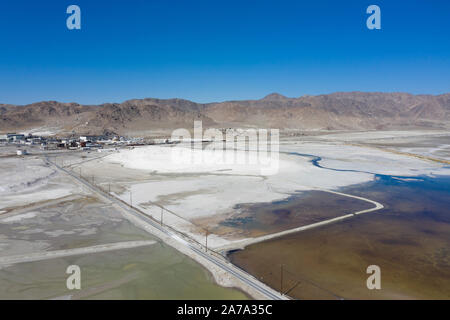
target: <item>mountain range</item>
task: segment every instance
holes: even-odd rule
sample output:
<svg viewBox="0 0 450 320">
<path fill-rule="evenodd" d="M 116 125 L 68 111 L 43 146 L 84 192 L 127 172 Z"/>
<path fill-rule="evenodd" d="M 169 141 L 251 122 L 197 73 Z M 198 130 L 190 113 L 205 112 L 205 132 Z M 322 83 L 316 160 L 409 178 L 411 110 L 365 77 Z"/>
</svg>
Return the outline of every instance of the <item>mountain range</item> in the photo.
<svg viewBox="0 0 450 320">
<path fill-rule="evenodd" d="M 150 98 L 128 100 L 122 103 L 107 103 L 99 105 L 83 105 L 76 103 L 65 103 L 53 101 L 46 101 L 23 105 L 0 104 L 0 132 L 17 132 L 35 128 L 55 128 L 62 133 L 85 134 L 96 134 L 113 133 L 125 135 L 137 135 L 147 132 L 180 128 L 193 128 L 193 120 L 203 120 L 203 127 L 227 128 L 232 127 L 247 127 L 310 130 L 367 130 L 372 129 L 383 130 L 416 129 L 421 128 L 450 129 L 450 94 L 434 95 L 415 95 L 406 93 L 356 92 L 339 92 L 330 94 L 290 98 L 274 93 L 258 100 L 229 101 L 203 104 L 181 99 L 156 99 Z"/>
</svg>

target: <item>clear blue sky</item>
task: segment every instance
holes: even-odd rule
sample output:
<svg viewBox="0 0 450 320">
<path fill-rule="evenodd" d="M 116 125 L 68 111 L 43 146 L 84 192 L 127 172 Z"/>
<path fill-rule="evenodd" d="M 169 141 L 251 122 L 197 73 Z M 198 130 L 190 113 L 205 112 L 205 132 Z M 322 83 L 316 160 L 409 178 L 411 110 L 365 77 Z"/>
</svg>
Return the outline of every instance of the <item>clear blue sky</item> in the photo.
<svg viewBox="0 0 450 320">
<path fill-rule="evenodd" d="M 156 97 L 161 98 L 179 97 L 201 102 L 260 98 L 273 91 L 292 97 L 341 91 L 399 91 L 436 94 L 450 92 L 450 0 L 432 0 L 314 1 L 180 0 L 136 1 L 63 0 L 51 1 L 1 0 L 0 8 L 0 103 L 24 104 L 44 100 L 86 103 L 119 102 L 132 98 Z M 66 28 L 66 7 L 71 4 L 79 4 L 82 14 L 82 29 L 73 31 Z M 366 7 L 375 3 L 381 7 L 382 30 L 371 30 L 366 29 Z"/>
</svg>

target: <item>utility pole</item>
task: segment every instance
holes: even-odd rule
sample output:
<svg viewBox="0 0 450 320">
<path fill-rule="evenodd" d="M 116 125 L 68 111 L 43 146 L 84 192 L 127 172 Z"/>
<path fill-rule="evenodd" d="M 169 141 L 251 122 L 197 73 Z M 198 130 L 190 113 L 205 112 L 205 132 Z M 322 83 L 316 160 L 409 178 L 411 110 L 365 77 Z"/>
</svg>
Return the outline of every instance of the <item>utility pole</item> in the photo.
<svg viewBox="0 0 450 320">
<path fill-rule="evenodd" d="M 82 171 L 81 167 L 81 165 L 79 169 L 80 173 L 80 179 L 82 176 L 81 169 Z"/>
<path fill-rule="evenodd" d="M 283 294 L 283 266 L 281 263 L 280 267 L 281 271 L 280 284 L 280 292 L 282 296 Z"/>
<path fill-rule="evenodd" d="M 163 210 L 164 210 L 161 206 L 161 227 L 163 224 Z"/>
<path fill-rule="evenodd" d="M 206 230 L 206 237 L 205 241 L 206 245 L 205 244 L 206 251 L 207 253 L 208 249 L 208 235 L 209 233 L 207 229 Z"/>
<path fill-rule="evenodd" d="M 130 207 L 132 207 L 132 191 L 130 187 Z"/>
</svg>

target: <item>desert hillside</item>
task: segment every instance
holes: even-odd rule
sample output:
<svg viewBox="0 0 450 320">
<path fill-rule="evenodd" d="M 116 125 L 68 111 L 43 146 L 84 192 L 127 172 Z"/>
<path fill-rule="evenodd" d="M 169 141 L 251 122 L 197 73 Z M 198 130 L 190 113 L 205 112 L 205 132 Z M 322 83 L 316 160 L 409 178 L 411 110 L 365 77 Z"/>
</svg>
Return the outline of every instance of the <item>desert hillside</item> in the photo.
<svg viewBox="0 0 450 320">
<path fill-rule="evenodd" d="M 17 131 L 41 127 L 51 127 L 67 133 L 98 134 L 108 132 L 123 134 L 163 129 L 173 129 L 181 127 L 192 128 L 194 120 L 202 120 L 204 126 L 225 127 L 253 127 L 310 130 L 414 129 L 419 128 L 450 128 L 450 94 L 436 95 L 414 95 L 406 93 L 350 92 L 341 92 L 332 94 L 289 98 L 275 93 L 258 100 L 229 101 L 217 103 L 201 104 L 181 99 L 139 99 L 129 100 L 122 103 L 107 103 L 100 105 L 85 105 L 47 101 L 20 106 L 0 104 L 0 132 Z"/>
</svg>

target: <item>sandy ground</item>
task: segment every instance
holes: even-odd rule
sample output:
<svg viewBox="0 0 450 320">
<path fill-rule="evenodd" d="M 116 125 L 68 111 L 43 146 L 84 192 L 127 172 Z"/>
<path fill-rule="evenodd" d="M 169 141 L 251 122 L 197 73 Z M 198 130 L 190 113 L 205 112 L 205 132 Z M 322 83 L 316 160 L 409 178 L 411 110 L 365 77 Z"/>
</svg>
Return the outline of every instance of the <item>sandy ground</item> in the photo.
<svg viewBox="0 0 450 320">
<path fill-rule="evenodd" d="M 37 136 L 42 136 L 46 137 L 49 136 L 53 136 L 63 131 L 58 127 L 37 127 L 39 128 L 34 128 L 29 130 L 20 132 L 21 133 L 26 135 L 31 134 Z"/>
<path fill-rule="evenodd" d="M 85 194 L 81 188 L 73 184 L 71 180 L 66 177 L 59 174 L 45 162 L 42 158 L 35 156 L 29 156 L 25 157 L 10 157 L 0 158 L 0 170 L 1 174 L 0 187 L 0 210 L 7 211 L 17 207 L 21 207 L 34 204 L 43 201 L 59 199 L 76 194 L 81 195 Z"/>
<path fill-rule="evenodd" d="M 327 134 L 315 137 L 312 139 L 322 141 L 337 141 L 349 143 L 360 143 L 369 145 L 393 148 L 399 151 L 443 159 L 450 160 L 450 132 L 438 130 L 423 130 L 419 131 L 382 131 L 360 132 L 350 132 Z"/>
</svg>

